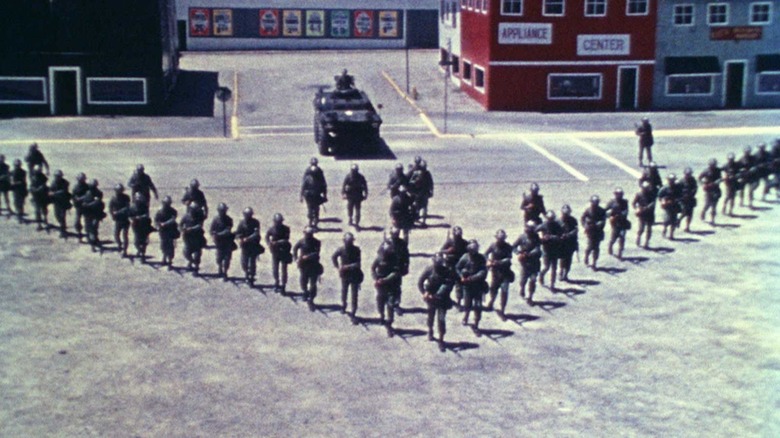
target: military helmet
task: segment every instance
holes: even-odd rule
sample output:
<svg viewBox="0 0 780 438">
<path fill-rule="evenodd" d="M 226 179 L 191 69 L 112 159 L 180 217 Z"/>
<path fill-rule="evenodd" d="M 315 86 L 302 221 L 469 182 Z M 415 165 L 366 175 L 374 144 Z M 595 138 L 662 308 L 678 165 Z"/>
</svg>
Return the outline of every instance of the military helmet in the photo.
<svg viewBox="0 0 780 438">
<path fill-rule="evenodd" d="M 419 164 L 419 168 L 423 170 L 426 170 L 427 168 L 427 162 L 424 160 L 422 160 Z"/>
<path fill-rule="evenodd" d="M 217 207 L 217 211 L 222 212 L 227 211 L 228 209 L 227 205 L 224 203 L 219 203 Z"/>
<path fill-rule="evenodd" d="M 60 178 L 64 176 L 63 170 L 59 169 L 55 171 L 54 176 L 56 177 L 60 177 Z"/>
<path fill-rule="evenodd" d="M 89 184 L 90 186 L 94 187 L 98 187 L 99 183 L 97 179 L 92 179 Z"/>
<path fill-rule="evenodd" d="M 284 218 L 282 214 L 280 213 L 275 213 L 273 217 L 273 219 L 274 223 L 281 224 L 284 220 Z"/>
<path fill-rule="evenodd" d="M 419 155 L 418 155 L 414 158 L 414 162 L 416 165 L 420 165 L 423 161 L 422 157 Z"/>
<path fill-rule="evenodd" d="M 751 146 L 745 146 L 745 148 L 743 150 L 745 154 L 749 154 L 750 153 L 752 149 L 751 150 Z"/>
<path fill-rule="evenodd" d="M 400 235 L 400 229 L 396 226 L 391 226 L 389 230 L 389 234 L 392 236 L 396 237 Z"/>
<path fill-rule="evenodd" d="M 190 187 L 194 188 L 198 188 L 199 187 L 199 183 L 198 179 L 192 179 L 190 183 Z"/>
<path fill-rule="evenodd" d="M 532 230 L 536 228 L 537 224 L 532 220 L 530 220 L 526 222 L 525 225 L 526 230 L 532 229 L 530 230 Z"/>
<path fill-rule="evenodd" d="M 462 236 L 463 232 L 462 228 L 459 226 L 454 226 L 452 229 L 452 235 L 455 236 L 459 237 Z"/>
<path fill-rule="evenodd" d="M 652 188 L 652 184 L 648 181 L 643 181 L 641 184 L 641 188 L 645 190 L 648 190 Z"/>
<path fill-rule="evenodd" d="M 618 196 L 622 196 L 624 193 L 623 189 L 620 187 L 616 187 L 613 193 Z"/>
<path fill-rule="evenodd" d="M 594 204 L 598 204 L 600 201 L 600 199 L 598 195 L 594 195 L 590 197 L 590 202 Z"/>
<path fill-rule="evenodd" d="M 766 143 L 760 143 L 758 146 L 759 150 L 764 151 L 766 148 Z"/>
<path fill-rule="evenodd" d="M 200 209 L 201 207 L 197 201 L 192 201 L 188 206 L 189 210 L 192 211 L 196 211 Z"/>
<path fill-rule="evenodd" d="M 467 251 L 472 252 L 477 252 L 479 249 L 479 245 L 477 241 L 478 240 L 472 239 L 468 241 L 467 246 Z"/>
<path fill-rule="evenodd" d="M 554 220 L 556 217 L 556 215 L 554 211 L 552 210 L 548 210 L 545 215 L 545 217 L 549 220 Z"/>
<path fill-rule="evenodd" d="M 397 163 L 395 166 L 395 170 L 398 171 L 403 171 L 404 167 L 402 163 Z"/>
<path fill-rule="evenodd" d="M 306 225 L 303 230 L 304 235 L 313 235 L 315 231 L 313 226 L 307 225 Z"/>
<path fill-rule="evenodd" d="M 692 175 L 693 171 L 691 167 L 686 167 L 684 170 L 684 175 Z"/>
<path fill-rule="evenodd" d="M 735 157 L 734 153 L 728 153 L 727 158 L 729 160 L 734 160 L 735 158 Z"/>
<path fill-rule="evenodd" d="M 351 171 L 355 172 L 359 171 L 359 167 L 357 163 L 353 163 L 351 166 Z"/>
<path fill-rule="evenodd" d="M 433 264 L 440 267 L 446 265 L 446 260 L 442 253 L 438 252 L 433 255 L 432 260 Z"/>
<path fill-rule="evenodd" d="M 310 165 L 313 166 L 317 166 L 318 164 L 318 159 L 316 157 L 312 157 L 310 160 Z"/>
<path fill-rule="evenodd" d="M 507 237 L 506 231 L 502 229 L 498 229 L 495 234 L 495 238 L 500 241 L 504 241 Z"/>
<path fill-rule="evenodd" d="M 114 186 L 114 190 L 117 192 L 123 192 L 124 190 L 124 186 L 120 183 L 119 183 Z"/>
<path fill-rule="evenodd" d="M 717 165 L 717 160 L 715 158 L 711 158 L 708 163 L 709 165 L 709 166 L 713 167 Z"/>
<path fill-rule="evenodd" d="M 79 173 L 76 178 L 79 181 L 86 181 L 87 178 L 85 174 L 82 172 L 83 173 Z"/>
<path fill-rule="evenodd" d="M 251 217 L 253 214 L 253 209 L 250 207 L 248 207 L 243 210 L 243 215 L 249 217 Z"/>
<path fill-rule="evenodd" d="M 21 166 L 22 163 L 20 159 L 15 159 L 14 162 L 14 166 L 18 167 Z"/>
<path fill-rule="evenodd" d="M 653 161 L 652 160 L 649 164 L 649 165 L 651 168 L 655 168 L 659 167 L 656 165 L 658 164 Z"/>
<path fill-rule="evenodd" d="M 530 185 L 530 191 L 533 193 L 538 193 L 539 189 L 539 185 L 535 182 Z"/>
<path fill-rule="evenodd" d="M 355 239 L 353 234 L 350 232 L 348 232 L 344 234 L 343 239 L 345 243 L 350 243 L 354 242 Z"/>
<path fill-rule="evenodd" d="M 137 171 L 140 172 L 144 172 L 145 169 L 143 164 L 138 164 L 136 168 Z"/>
<path fill-rule="evenodd" d="M 165 196 L 162 200 L 162 204 L 165 205 L 171 205 L 172 203 L 172 198 L 169 196 Z"/>
<path fill-rule="evenodd" d="M 34 150 L 38 149 L 38 144 L 36 143 L 32 143 L 29 147 L 30 150 Z"/>
<path fill-rule="evenodd" d="M 561 213 L 565 215 L 567 215 L 571 213 L 571 208 L 568 204 L 564 204 L 561 209 Z"/>
</svg>

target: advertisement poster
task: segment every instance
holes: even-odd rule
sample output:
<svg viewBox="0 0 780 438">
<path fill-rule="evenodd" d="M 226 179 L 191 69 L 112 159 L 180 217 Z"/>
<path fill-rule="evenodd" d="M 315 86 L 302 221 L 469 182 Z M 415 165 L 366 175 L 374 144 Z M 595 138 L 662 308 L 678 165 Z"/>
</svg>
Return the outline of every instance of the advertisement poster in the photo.
<svg viewBox="0 0 780 438">
<path fill-rule="evenodd" d="M 330 13 L 330 37 L 350 37 L 350 16 L 349 11 L 343 10 L 335 10 Z"/>
<path fill-rule="evenodd" d="M 275 9 L 263 9 L 259 11 L 259 34 L 263 37 L 274 37 L 279 35 L 279 11 Z"/>
<path fill-rule="evenodd" d="M 233 28 L 232 9 L 213 9 L 213 20 L 214 24 L 213 33 L 216 36 L 233 36 Z"/>
<path fill-rule="evenodd" d="M 211 27 L 210 22 L 210 10 L 203 8 L 191 8 L 189 11 L 190 33 L 191 36 L 210 36 L 210 31 Z"/>
<path fill-rule="evenodd" d="M 386 38 L 395 38 L 399 36 L 398 11 L 379 11 L 379 37 Z"/>
<path fill-rule="evenodd" d="M 374 11 L 363 10 L 354 11 L 354 37 L 374 37 L 374 25 L 373 23 Z"/>
<path fill-rule="evenodd" d="M 282 32 L 283 36 L 290 37 L 298 37 L 302 36 L 302 10 L 283 10 L 283 23 Z"/>
<path fill-rule="evenodd" d="M 310 37 L 323 37 L 325 34 L 325 12 L 322 10 L 306 10 L 306 35 Z"/>
</svg>

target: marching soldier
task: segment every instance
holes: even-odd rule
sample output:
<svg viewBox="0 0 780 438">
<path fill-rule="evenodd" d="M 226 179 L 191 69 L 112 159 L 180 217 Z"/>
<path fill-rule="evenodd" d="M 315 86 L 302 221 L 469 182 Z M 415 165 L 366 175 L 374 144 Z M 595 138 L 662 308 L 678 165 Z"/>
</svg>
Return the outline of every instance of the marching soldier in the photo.
<svg viewBox="0 0 780 438">
<path fill-rule="evenodd" d="M 524 223 L 533 220 L 537 225 L 541 223 L 541 215 L 545 213 L 546 211 L 542 195 L 539 194 L 539 185 L 535 182 L 530 185 L 530 193 L 524 193 L 522 202 L 520 207 L 524 214 Z"/>
<path fill-rule="evenodd" d="M 92 179 L 89 183 L 89 189 L 82 199 L 82 206 L 85 224 L 84 227 L 87 235 L 87 239 L 93 252 L 100 250 L 102 251 L 102 244 L 99 238 L 99 230 L 100 222 L 107 216 L 105 212 L 105 204 L 103 201 L 103 193 L 99 188 L 99 183 L 97 179 Z"/>
<path fill-rule="evenodd" d="M 398 188 L 398 194 L 392 198 L 390 209 L 390 215 L 393 226 L 403 231 L 405 240 L 409 241 L 409 234 L 415 220 L 414 205 L 414 201 L 412 197 L 404 186 Z"/>
<path fill-rule="evenodd" d="M 236 229 L 236 238 L 239 239 L 239 246 L 241 250 L 241 257 L 240 261 L 242 270 L 245 274 L 246 281 L 250 286 L 254 285 L 256 273 L 256 268 L 257 258 L 266 251 L 261 243 L 260 222 L 253 217 L 253 209 L 248 207 L 243 210 L 243 218 L 239 223 Z"/>
<path fill-rule="evenodd" d="M 48 215 L 49 193 L 47 185 L 48 179 L 39 165 L 35 165 L 32 169 L 32 174 L 30 180 L 30 192 L 35 212 L 35 220 L 37 224 L 37 230 L 41 230 L 45 227 L 48 233 Z"/>
<path fill-rule="evenodd" d="M 71 195 L 69 191 L 70 182 L 65 179 L 62 171 L 58 170 L 54 172 L 54 177 L 49 187 L 49 195 L 54 208 L 54 214 L 60 229 L 59 237 L 67 238 L 67 210 L 72 207 L 71 200 Z"/>
<path fill-rule="evenodd" d="M 545 215 L 545 220 L 542 224 L 538 226 L 536 231 L 541 234 L 541 239 L 543 255 L 543 266 L 540 272 L 539 279 L 540 283 L 544 285 L 544 277 L 548 271 L 551 271 L 550 280 L 550 287 L 554 292 L 557 273 L 557 266 L 561 251 L 561 239 L 563 231 L 561 226 L 557 220 L 554 210 L 549 210 Z"/>
<path fill-rule="evenodd" d="M 463 232 L 461 226 L 453 226 L 448 233 L 448 237 L 440 250 L 448 267 L 454 271 L 456 264 L 467 251 L 467 246 L 468 242 L 463 238 Z M 463 289 L 461 284 L 457 282 L 455 287 L 457 304 L 459 308 L 461 307 L 463 295 Z"/>
<path fill-rule="evenodd" d="M 636 241 L 636 245 L 640 246 L 641 236 L 645 233 L 645 240 L 643 246 L 646 250 L 649 246 L 649 241 L 652 235 L 652 228 L 655 218 L 655 201 L 656 197 L 653 193 L 653 187 L 649 181 L 642 182 L 641 190 L 634 197 L 632 204 L 639 223 Z"/>
<path fill-rule="evenodd" d="M 652 163 L 652 148 L 654 141 L 652 130 L 652 126 L 650 123 L 648 118 L 642 118 L 641 125 L 635 125 L 635 133 L 638 137 L 639 152 L 638 157 L 639 166 L 643 167 L 643 154 L 646 153 L 648 161 Z"/>
<path fill-rule="evenodd" d="M 467 252 L 457 263 L 455 269 L 464 290 L 464 310 L 463 325 L 468 325 L 469 316 L 472 309 L 474 310 L 474 325 L 471 327 L 477 336 L 481 336 L 479 329 L 479 324 L 481 319 L 483 296 L 488 289 L 488 285 L 486 281 L 487 270 L 485 257 L 479 253 L 479 246 L 476 240 L 471 239 L 468 243 L 467 248 Z"/>
<path fill-rule="evenodd" d="M 699 176 L 699 180 L 702 186 L 702 190 L 704 194 L 704 205 L 701 212 L 701 220 L 705 221 L 705 216 L 708 210 L 710 211 L 710 224 L 714 225 L 717 208 L 717 204 L 722 194 L 720 187 L 721 177 L 721 169 L 717 166 L 717 162 L 714 158 L 709 160 L 708 167 Z"/>
<path fill-rule="evenodd" d="M 380 323 L 385 326 L 389 337 L 394 337 L 394 330 L 392 326 L 394 319 L 394 305 L 395 299 L 394 295 L 399 289 L 401 278 L 397 256 L 390 242 L 386 240 L 382 243 L 372 264 L 371 269 L 372 276 L 377 294 L 376 296 L 377 308 L 380 318 Z"/>
<path fill-rule="evenodd" d="M 233 225 L 233 219 L 227 214 L 228 208 L 226 204 L 220 203 L 217 207 L 217 216 L 212 220 L 209 232 L 212 237 L 216 250 L 216 260 L 218 267 L 218 275 L 224 281 L 228 281 L 228 274 L 233 252 L 237 247 L 235 240 L 235 235 L 232 231 Z"/>
<path fill-rule="evenodd" d="M 136 249 L 136 257 L 140 259 L 141 263 L 145 263 L 146 251 L 149 241 L 149 236 L 154 230 L 152 224 L 152 220 L 150 216 L 150 209 L 148 201 L 141 192 L 137 192 L 134 197 L 134 201 L 130 209 L 129 216 L 134 237 L 134 245 Z"/>
<path fill-rule="evenodd" d="M 349 219 L 349 225 L 355 225 L 356 229 L 360 230 L 361 208 L 362 202 L 367 199 L 368 193 L 368 187 L 365 177 L 359 172 L 359 168 L 357 164 L 352 164 L 350 171 L 345 178 L 342 187 L 342 198 L 347 200 L 347 211 Z"/>
<path fill-rule="evenodd" d="M 407 241 L 400 238 L 400 230 L 394 226 L 390 228 L 388 239 L 391 244 L 391 249 L 395 254 L 398 265 L 398 271 L 400 275 L 397 285 L 398 290 L 393 293 L 393 306 L 398 316 L 402 316 L 403 312 L 401 307 L 402 287 L 403 278 L 409 273 L 410 254 Z"/>
<path fill-rule="evenodd" d="M 273 217 L 273 224 L 266 232 L 265 238 L 270 250 L 272 261 L 272 273 L 274 280 L 274 290 L 283 294 L 286 292 L 286 287 L 288 276 L 288 266 L 292 261 L 292 257 L 290 239 L 290 228 L 283 223 L 284 219 L 281 213 L 276 213 Z"/>
<path fill-rule="evenodd" d="M 722 170 L 723 174 L 723 180 L 725 188 L 725 198 L 721 213 L 732 216 L 735 202 L 736 194 L 740 189 L 741 185 L 739 176 L 740 170 L 739 164 L 735 161 L 735 157 L 733 153 L 729 153 L 727 156 L 727 161 Z"/>
<path fill-rule="evenodd" d="M 608 249 L 608 254 L 613 255 L 613 247 L 616 241 L 618 246 L 617 258 L 622 260 L 622 256 L 625 244 L 625 239 L 627 231 L 631 228 L 631 223 L 628 218 L 629 212 L 628 202 L 624 197 L 624 193 L 622 188 L 616 188 L 614 191 L 614 197 L 608 203 L 606 207 L 606 211 L 611 227 L 611 232 Z"/>
<path fill-rule="evenodd" d="M 397 163 L 393 173 L 391 173 L 387 184 L 387 189 L 390 195 L 391 199 L 397 195 L 400 187 L 408 187 L 409 182 L 404 171 L 404 167 L 402 163 Z"/>
<path fill-rule="evenodd" d="M 310 165 L 305 171 L 302 184 L 300 198 L 301 203 L 305 201 L 307 206 L 309 225 L 316 228 L 318 226 L 320 214 L 320 206 L 327 202 L 327 183 L 325 179 L 324 174 L 318 165 L 318 160 L 312 156 L 310 161 Z"/>
<path fill-rule="evenodd" d="M 313 236 L 315 231 L 312 226 L 306 226 L 303 231 L 304 237 L 297 242 L 293 247 L 293 257 L 298 263 L 300 284 L 303 294 L 303 300 L 307 302 L 310 310 L 314 312 L 315 308 L 314 300 L 317 294 L 317 281 L 323 272 L 323 267 L 320 262 L 321 242 Z"/>
<path fill-rule="evenodd" d="M 776 196 L 780 195 L 780 139 L 776 139 L 768 155 L 767 164 L 767 176 L 765 179 L 765 183 L 762 195 L 762 200 L 765 200 L 771 188 L 775 188 Z"/>
<path fill-rule="evenodd" d="M 690 224 L 692 220 L 694 209 L 697 204 L 696 194 L 698 190 L 698 185 L 696 179 L 693 175 L 693 171 L 690 167 L 686 167 L 684 171 L 684 175 L 679 184 L 680 196 L 680 208 L 681 212 L 680 219 L 680 223 L 685 218 L 685 232 L 690 232 Z"/>
<path fill-rule="evenodd" d="M 530 220 L 526 222 L 524 231 L 512 245 L 521 267 L 520 286 L 520 292 L 521 298 L 526 299 L 529 306 L 534 306 L 533 297 L 536 287 L 537 276 L 541 267 L 541 258 L 542 252 L 541 245 L 541 241 L 536 230 L 537 225 L 534 221 Z M 526 298 L 526 286 L 528 286 L 528 294 Z"/>
<path fill-rule="evenodd" d="M 344 245 L 337 249 L 333 254 L 331 259 L 334 267 L 339 270 L 339 276 L 341 280 L 341 312 L 346 314 L 348 293 L 351 292 L 351 310 L 349 315 L 353 325 L 357 324 L 356 313 L 358 305 L 358 294 L 364 275 L 361 266 L 361 249 L 354 242 L 355 239 L 352 233 L 346 232 L 343 238 Z"/>
<path fill-rule="evenodd" d="M 28 169 L 28 173 L 31 179 L 34 174 L 33 169 L 38 165 L 41 169 L 42 172 L 45 168 L 45 175 L 49 175 L 50 169 L 49 164 L 36 143 L 32 143 L 29 147 L 27 155 L 25 156 L 25 160 L 27 164 Z"/>
<path fill-rule="evenodd" d="M 172 207 L 172 198 L 169 196 L 165 196 L 162 201 L 162 205 L 155 215 L 154 222 L 158 230 L 160 241 L 160 247 L 162 255 L 162 264 L 168 267 L 170 271 L 172 268 L 172 263 L 175 253 L 175 241 L 181 235 L 176 222 L 178 213 L 176 209 Z"/>
<path fill-rule="evenodd" d="M 560 281 L 569 281 L 568 275 L 570 271 L 574 253 L 578 252 L 578 231 L 579 225 L 577 219 L 571 215 L 571 210 L 570 205 L 566 204 L 561 207 L 561 214 L 560 223 L 562 231 L 561 240 L 560 275 Z"/>
<path fill-rule="evenodd" d="M 674 232 L 678 225 L 678 218 L 680 211 L 680 207 L 681 191 L 679 186 L 676 181 L 676 177 L 673 173 L 667 176 L 667 185 L 663 186 L 659 192 L 658 197 L 663 213 L 663 227 L 662 236 L 666 237 L 668 229 L 670 240 L 674 240 Z"/>
<path fill-rule="evenodd" d="M 200 182 L 196 179 L 192 179 L 189 186 L 185 188 L 185 192 L 182 198 L 182 203 L 189 207 L 192 202 L 196 202 L 200 206 L 203 211 L 203 215 L 204 221 L 208 216 L 208 211 L 209 213 L 208 204 L 204 192 L 200 188 Z"/>
<path fill-rule="evenodd" d="M 590 266 L 593 270 L 597 270 L 597 263 L 600 252 L 600 245 L 605 236 L 604 229 L 606 222 L 606 210 L 599 206 L 600 199 L 597 195 L 593 195 L 590 199 L 590 205 L 583 213 L 580 219 L 587 239 L 587 243 L 584 260 L 586 266 Z M 589 265 L 590 256 L 593 255 L 592 262 Z"/>
<path fill-rule="evenodd" d="M 744 206 L 744 199 L 745 189 L 748 193 L 748 204 L 749 208 L 753 209 L 753 203 L 754 193 L 760 181 L 756 157 L 751 154 L 751 146 L 745 146 L 743 155 L 738 163 L 740 169 L 739 176 L 742 182 L 739 193 L 740 199 L 740 207 Z"/>
<path fill-rule="evenodd" d="M 14 202 L 14 209 L 19 223 L 23 223 L 24 209 L 25 200 L 28 194 L 27 177 L 27 172 L 22 167 L 21 160 L 17 159 L 14 162 L 14 166 L 10 174 L 10 188 L 13 194 Z"/>
<path fill-rule="evenodd" d="M 652 192 L 653 196 L 656 196 L 658 192 L 663 185 L 663 180 L 660 174 L 657 164 L 654 162 L 650 162 L 649 167 L 643 169 L 642 175 L 639 180 L 640 188 L 643 182 L 648 181 L 651 185 L 653 189 Z"/>
<path fill-rule="evenodd" d="M 122 258 L 127 257 L 127 251 L 129 244 L 128 233 L 130 226 L 130 221 L 131 199 L 124 191 L 124 186 L 120 183 L 115 186 L 115 194 L 109 202 L 109 212 L 114 222 L 114 238 Z"/>
<path fill-rule="evenodd" d="M 424 159 L 421 156 L 417 155 L 414 159 L 413 163 L 410 163 L 408 167 L 409 169 L 407 173 L 406 174 L 407 180 L 410 180 L 415 171 L 419 170 Z"/>
<path fill-rule="evenodd" d="M 76 182 L 71 192 L 73 201 L 74 211 L 75 211 L 74 226 L 80 243 L 83 237 L 82 233 L 83 229 L 83 223 L 85 219 L 83 221 L 83 209 L 82 200 L 89 190 L 89 187 L 87 183 L 87 176 L 83 173 L 79 173 L 76 178 Z"/>
<path fill-rule="evenodd" d="M 10 169 L 9 165 L 5 161 L 5 155 L 0 154 L 0 207 L 1 209 L 3 199 L 5 201 L 5 205 L 7 209 L 9 219 L 11 217 L 13 212 L 9 199 L 8 193 L 11 189 L 10 176 Z"/>
<path fill-rule="evenodd" d="M 428 205 L 429 199 L 433 197 L 434 193 L 434 182 L 431 173 L 427 169 L 427 164 L 423 159 L 412 173 L 409 179 L 409 186 L 414 202 L 414 208 L 417 213 L 415 216 L 421 223 L 425 227 L 428 215 Z"/>
<path fill-rule="evenodd" d="M 135 193 L 143 193 L 145 200 L 151 200 L 151 194 L 154 194 L 155 199 L 159 199 L 157 190 L 150 176 L 145 173 L 145 169 L 142 164 L 138 164 L 134 173 L 133 173 L 128 181 L 127 185 L 131 190 L 131 195 L 134 200 L 135 198 Z"/>
<path fill-rule="evenodd" d="M 500 294 L 499 308 L 496 312 L 503 322 L 506 320 L 505 311 L 508 298 L 509 285 L 514 281 L 515 277 L 514 273 L 511 269 L 512 250 L 512 246 L 506 242 L 507 235 L 503 229 L 499 229 L 495 235 L 495 242 L 490 245 L 485 253 L 487 264 L 491 277 L 491 281 L 489 287 L 490 298 L 487 309 L 492 310 L 497 296 Z"/>
<path fill-rule="evenodd" d="M 203 226 L 204 219 L 202 207 L 197 202 L 192 202 L 189 206 L 179 225 L 181 235 L 184 245 L 183 254 L 187 262 L 187 270 L 192 272 L 196 277 L 199 273 L 199 268 L 203 249 L 206 245 L 205 232 Z"/>
<path fill-rule="evenodd" d="M 422 295 L 427 307 L 427 315 L 428 341 L 434 341 L 433 326 L 435 319 L 437 324 L 438 337 L 437 341 L 440 351 L 445 351 L 444 337 L 446 332 L 446 312 L 453 306 L 450 294 L 454 284 L 458 279 L 456 274 L 446 263 L 443 256 L 437 253 L 433 258 L 431 265 L 425 268 L 418 280 L 418 289 Z"/>
</svg>

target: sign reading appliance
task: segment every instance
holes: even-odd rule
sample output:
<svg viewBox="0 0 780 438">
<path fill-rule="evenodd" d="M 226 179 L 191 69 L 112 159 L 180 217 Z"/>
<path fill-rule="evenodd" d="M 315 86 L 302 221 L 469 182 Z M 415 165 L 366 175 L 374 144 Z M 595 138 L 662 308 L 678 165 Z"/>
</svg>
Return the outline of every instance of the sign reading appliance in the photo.
<svg viewBox="0 0 780 438">
<path fill-rule="evenodd" d="M 498 36 L 499 44 L 511 45 L 512 44 L 523 44 L 548 45 L 552 44 L 552 23 L 499 23 Z"/>
<path fill-rule="evenodd" d="M 609 34 L 597 35 L 577 35 L 577 56 L 603 56 L 626 55 L 630 55 L 630 35 L 626 34 Z"/>
</svg>

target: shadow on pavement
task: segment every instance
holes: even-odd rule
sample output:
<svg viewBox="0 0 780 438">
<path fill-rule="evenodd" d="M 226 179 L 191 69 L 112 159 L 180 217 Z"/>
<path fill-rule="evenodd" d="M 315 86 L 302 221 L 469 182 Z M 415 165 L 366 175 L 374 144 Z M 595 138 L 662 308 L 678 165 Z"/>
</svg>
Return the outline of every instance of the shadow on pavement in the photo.
<svg viewBox="0 0 780 438">
<path fill-rule="evenodd" d="M 376 145 L 369 150 L 358 151 L 358 150 L 339 152 L 333 156 L 335 160 L 351 160 L 355 159 L 368 160 L 396 160 L 396 156 L 389 147 L 384 139 L 380 139 Z"/>
<path fill-rule="evenodd" d="M 177 82 L 161 112 L 162 116 L 210 117 L 214 117 L 214 94 L 219 85 L 217 72 L 203 71 L 189 71 L 181 70 L 178 75 Z"/>
</svg>

